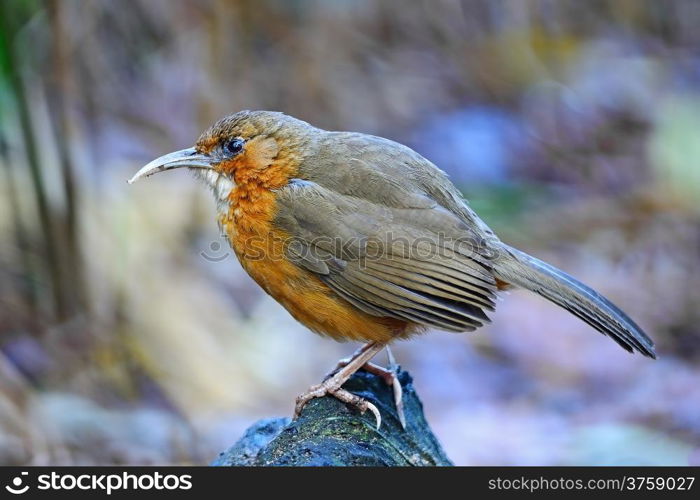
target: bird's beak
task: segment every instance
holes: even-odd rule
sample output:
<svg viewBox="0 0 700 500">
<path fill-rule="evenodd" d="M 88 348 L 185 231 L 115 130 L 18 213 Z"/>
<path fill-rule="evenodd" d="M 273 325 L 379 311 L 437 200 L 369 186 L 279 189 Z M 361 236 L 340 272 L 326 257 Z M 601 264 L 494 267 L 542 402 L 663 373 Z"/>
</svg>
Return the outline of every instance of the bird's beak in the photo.
<svg viewBox="0 0 700 500">
<path fill-rule="evenodd" d="M 213 168 L 211 157 L 205 154 L 198 153 L 194 148 L 189 148 L 164 155 L 152 161 L 140 169 L 128 182 L 130 184 L 143 177 L 147 177 L 156 173 L 183 167 L 209 169 Z"/>
</svg>

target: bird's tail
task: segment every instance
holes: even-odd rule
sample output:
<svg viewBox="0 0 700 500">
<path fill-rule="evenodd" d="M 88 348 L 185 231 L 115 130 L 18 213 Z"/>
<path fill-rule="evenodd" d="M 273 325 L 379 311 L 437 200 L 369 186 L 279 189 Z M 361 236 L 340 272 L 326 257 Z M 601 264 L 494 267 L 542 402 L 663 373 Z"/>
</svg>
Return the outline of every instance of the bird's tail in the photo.
<svg viewBox="0 0 700 500">
<path fill-rule="evenodd" d="M 600 332 L 610 337 L 626 350 L 632 352 L 636 350 L 649 357 L 655 358 L 654 343 L 627 315 L 602 295 L 557 268 L 516 249 L 503 244 L 503 250 L 497 258 L 494 271 L 497 278 L 507 283 L 531 290 L 572 313 Z"/>
</svg>

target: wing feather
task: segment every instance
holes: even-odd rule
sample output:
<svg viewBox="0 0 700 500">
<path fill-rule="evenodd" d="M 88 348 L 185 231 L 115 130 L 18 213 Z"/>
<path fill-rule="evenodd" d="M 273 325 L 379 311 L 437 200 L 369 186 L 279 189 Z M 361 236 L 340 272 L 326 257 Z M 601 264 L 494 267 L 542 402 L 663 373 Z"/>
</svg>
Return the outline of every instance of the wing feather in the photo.
<svg viewBox="0 0 700 500">
<path fill-rule="evenodd" d="M 406 207 L 398 206 L 401 197 L 393 197 L 391 207 L 368 200 L 341 194 L 309 181 L 296 181 L 278 191 L 277 201 L 279 210 L 275 223 L 292 237 L 293 244 L 288 245 L 287 256 L 295 264 L 315 274 L 339 296 L 363 312 L 378 317 L 390 317 L 449 331 L 471 331 L 490 321 L 484 310 L 494 310 L 496 283 L 491 270 L 489 257 L 478 252 L 479 246 L 465 247 L 451 245 L 463 224 L 457 217 L 433 203 L 423 203 L 416 197 L 409 199 Z M 441 233 L 449 237 L 440 239 Z"/>
</svg>

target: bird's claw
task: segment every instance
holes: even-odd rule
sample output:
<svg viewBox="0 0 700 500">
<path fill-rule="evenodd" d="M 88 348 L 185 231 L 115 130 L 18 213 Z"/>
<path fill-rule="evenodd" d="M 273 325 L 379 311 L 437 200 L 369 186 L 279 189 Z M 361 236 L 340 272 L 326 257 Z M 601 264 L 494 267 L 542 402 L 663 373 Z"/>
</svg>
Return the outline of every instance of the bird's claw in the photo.
<svg viewBox="0 0 700 500">
<path fill-rule="evenodd" d="M 373 363 L 366 363 L 361 369 L 378 376 L 383 379 L 386 384 L 392 387 L 397 415 L 401 425 L 404 430 L 406 429 L 406 422 L 403 401 L 403 390 L 397 374 L 398 365 L 394 363 L 390 363 L 390 368 L 384 368 Z"/>
<path fill-rule="evenodd" d="M 382 420 L 381 415 L 377 407 L 372 403 L 346 390 L 339 387 L 335 387 L 333 383 L 327 383 L 332 379 L 328 379 L 321 384 L 311 387 L 309 390 L 297 397 L 295 405 L 294 419 L 298 419 L 305 405 L 313 399 L 331 395 L 337 399 L 349 405 L 354 407 L 363 415 L 368 409 L 374 415 L 376 422 L 376 429 L 379 430 Z"/>
<path fill-rule="evenodd" d="M 403 392 L 402 387 L 398 378 L 394 372 L 392 372 L 393 375 L 392 380 L 392 384 L 394 396 L 394 399 L 398 417 L 403 430 L 407 429 L 406 428 L 406 421 L 405 417 L 403 401 L 402 396 Z"/>
<path fill-rule="evenodd" d="M 378 376 L 383 379 L 386 384 L 392 387 L 397 415 L 402 428 L 406 430 L 406 422 L 402 395 L 403 390 L 397 376 L 398 366 L 391 355 L 390 359 L 389 368 L 384 368 L 378 365 L 368 362 L 360 368 L 367 372 Z M 347 358 L 339 361 L 335 369 L 325 376 L 324 382 L 329 381 L 342 368 L 347 365 L 351 358 Z M 375 414 L 376 407 L 370 403 L 371 407 L 362 409 L 359 405 L 355 405 L 363 413 L 369 408 L 377 417 L 379 423 L 382 418 L 378 416 L 378 409 Z M 319 389 L 322 384 L 314 387 Z M 310 394 L 314 388 L 309 390 Z"/>
<path fill-rule="evenodd" d="M 357 370 L 362 368 L 371 373 L 375 373 L 383 378 L 387 384 L 393 387 L 400 423 L 405 429 L 405 419 L 403 414 L 402 389 L 394 371 L 390 371 L 373 364 L 369 363 L 373 356 L 387 346 L 385 343 L 369 342 L 357 350 L 349 359 L 341 360 L 335 370 L 325 378 L 321 384 L 313 386 L 304 393 L 297 397 L 295 406 L 294 419 L 298 419 L 306 404 L 312 399 L 330 395 L 343 402 L 356 408 L 363 414 L 368 410 L 375 416 L 377 431 L 381 427 L 382 419 L 379 409 L 372 403 L 343 389 L 342 386 Z"/>
</svg>

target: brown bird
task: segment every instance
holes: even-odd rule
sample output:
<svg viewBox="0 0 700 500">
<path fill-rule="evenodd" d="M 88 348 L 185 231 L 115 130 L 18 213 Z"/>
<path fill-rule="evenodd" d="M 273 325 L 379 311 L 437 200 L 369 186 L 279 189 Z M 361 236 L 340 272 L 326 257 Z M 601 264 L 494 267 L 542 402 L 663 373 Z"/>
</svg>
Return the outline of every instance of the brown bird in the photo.
<svg viewBox="0 0 700 500">
<path fill-rule="evenodd" d="M 242 111 L 219 120 L 201 135 L 195 146 L 160 157 L 139 170 L 129 182 L 163 171 L 187 166 L 212 189 L 218 205 L 218 221 L 246 272 L 269 294 L 312 331 L 340 341 L 360 341 L 366 344 L 325 380 L 297 398 L 295 416 L 309 400 L 329 394 L 364 411 L 370 409 L 381 423 L 379 411 L 369 402 L 341 388 L 344 382 L 360 367 L 380 374 L 394 387 L 397 405 L 403 421 L 400 386 L 391 372 L 368 362 L 394 340 L 407 338 L 431 328 L 457 332 L 472 331 L 490 321 L 485 311 L 494 311 L 497 291 L 513 287 L 527 288 L 567 310 L 626 349 L 655 358 L 653 341 L 622 311 L 597 292 L 558 269 L 503 243 L 467 204 L 443 171 L 408 147 L 386 139 L 361 133 L 326 131 L 279 112 Z"/>
</svg>

